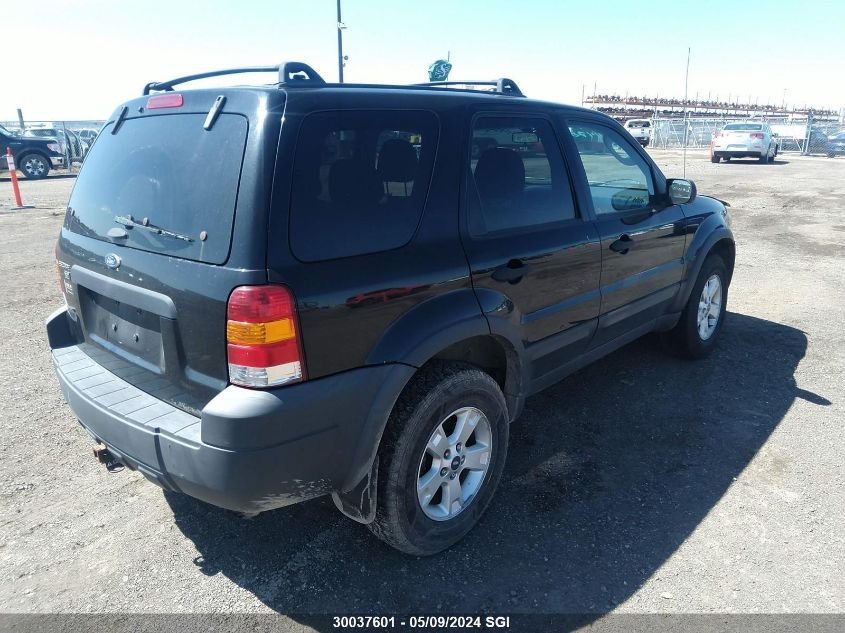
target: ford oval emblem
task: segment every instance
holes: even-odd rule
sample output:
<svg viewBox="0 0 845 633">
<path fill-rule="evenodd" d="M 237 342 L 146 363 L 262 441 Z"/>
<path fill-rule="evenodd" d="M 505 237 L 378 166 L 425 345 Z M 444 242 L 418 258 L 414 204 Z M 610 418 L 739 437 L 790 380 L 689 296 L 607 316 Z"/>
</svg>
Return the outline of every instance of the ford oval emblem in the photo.
<svg viewBox="0 0 845 633">
<path fill-rule="evenodd" d="M 110 253 L 105 256 L 105 263 L 108 268 L 112 269 L 116 269 L 120 266 L 121 262 L 121 258 L 117 255 L 112 253 Z"/>
</svg>

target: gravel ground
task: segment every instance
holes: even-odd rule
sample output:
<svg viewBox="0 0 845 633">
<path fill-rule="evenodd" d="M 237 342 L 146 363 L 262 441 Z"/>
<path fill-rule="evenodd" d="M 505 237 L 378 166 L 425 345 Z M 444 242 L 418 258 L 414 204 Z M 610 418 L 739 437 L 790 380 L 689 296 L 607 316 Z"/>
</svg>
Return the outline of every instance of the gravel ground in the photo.
<svg viewBox="0 0 845 633">
<path fill-rule="evenodd" d="M 845 608 L 845 507 L 842 460 L 845 375 L 845 160 L 786 156 L 769 166 L 743 161 L 712 165 L 703 154 L 690 152 L 686 171 L 702 191 L 730 202 L 739 256 L 721 345 L 711 358 L 697 364 L 668 358 L 648 339 L 634 343 L 531 399 L 513 430 L 508 462 L 499 493 L 479 526 L 460 545 L 428 560 L 404 556 L 382 545 L 323 499 L 245 519 L 177 494 L 165 493 L 130 471 L 112 475 L 91 458 L 91 441 L 62 401 L 48 355 L 42 320 L 60 303 L 52 252 L 72 178 L 22 183 L 24 199 L 38 208 L 12 213 L 9 179 L 0 177 L 0 407 L 5 412 L 0 452 L 0 612 L 194 612 L 373 613 L 399 611 L 635 613 L 840 612 Z M 667 175 L 682 175 L 679 152 L 654 151 Z"/>
</svg>

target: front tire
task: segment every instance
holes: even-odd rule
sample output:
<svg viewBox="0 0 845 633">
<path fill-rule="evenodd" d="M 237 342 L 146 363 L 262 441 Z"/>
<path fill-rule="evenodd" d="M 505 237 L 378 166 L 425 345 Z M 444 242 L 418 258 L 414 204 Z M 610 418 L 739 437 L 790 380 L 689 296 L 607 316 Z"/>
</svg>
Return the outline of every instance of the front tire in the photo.
<svg viewBox="0 0 845 633">
<path fill-rule="evenodd" d="M 49 172 L 50 168 L 50 163 L 48 159 L 38 154 L 26 154 L 21 158 L 17 168 L 21 171 L 25 178 L 35 180 L 45 178 Z"/>
<path fill-rule="evenodd" d="M 437 362 L 423 369 L 412 381 L 397 402 L 391 414 L 379 452 L 378 497 L 375 520 L 367 527 L 381 540 L 404 553 L 422 556 L 435 554 L 455 544 L 473 528 L 491 501 L 505 464 L 509 429 L 508 413 L 504 395 L 496 382 L 485 372 L 466 364 Z"/>
<path fill-rule="evenodd" d="M 728 274 L 723 260 L 718 255 L 710 254 L 705 261 L 676 327 L 666 333 L 666 341 L 673 352 L 683 358 L 698 359 L 708 356 L 715 347 L 725 320 L 728 291 Z"/>
</svg>

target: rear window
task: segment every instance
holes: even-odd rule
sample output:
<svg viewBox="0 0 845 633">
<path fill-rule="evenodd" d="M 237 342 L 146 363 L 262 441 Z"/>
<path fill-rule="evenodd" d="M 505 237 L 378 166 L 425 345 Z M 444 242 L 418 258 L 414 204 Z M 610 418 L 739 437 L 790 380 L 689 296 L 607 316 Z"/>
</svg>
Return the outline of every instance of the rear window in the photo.
<svg viewBox="0 0 845 633">
<path fill-rule="evenodd" d="M 290 218 L 290 240 L 292 252 L 300 261 L 319 261 L 388 250 L 404 246 L 413 236 L 422 214 L 430 181 L 438 139 L 438 123 L 434 113 L 422 111 L 331 111 L 311 114 L 304 119 L 299 133 L 294 161 Z"/>
<path fill-rule="evenodd" d="M 724 130 L 735 131 L 760 131 L 762 128 L 761 124 L 751 124 L 739 123 L 737 124 L 729 124 L 724 127 Z"/>
<path fill-rule="evenodd" d="M 85 161 L 70 199 L 65 226 L 73 232 L 138 249 L 209 263 L 222 264 L 228 257 L 239 178 L 248 125 L 244 116 L 222 113 L 209 132 L 202 127 L 206 114 L 179 114 L 127 119 L 116 134 L 111 134 L 112 124 L 106 126 Z"/>
</svg>

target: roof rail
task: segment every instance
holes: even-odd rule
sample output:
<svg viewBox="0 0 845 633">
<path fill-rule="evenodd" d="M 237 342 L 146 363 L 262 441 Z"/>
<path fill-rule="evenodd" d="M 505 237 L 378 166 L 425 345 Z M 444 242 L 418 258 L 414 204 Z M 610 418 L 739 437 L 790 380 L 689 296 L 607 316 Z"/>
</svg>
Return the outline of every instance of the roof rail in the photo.
<svg viewBox="0 0 845 633">
<path fill-rule="evenodd" d="M 440 87 L 469 86 L 489 86 L 493 88 L 487 91 L 498 94 L 523 97 L 525 96 L 517 85 L 516 82 L 508 78 L 501 78 L 493 80 L 477 80 L 455 81 L 443 81 L 429 82 L 410 84 L 414 86 L 433 87 L 435 88 Z"/>
<path fill-rule="evenodd" d="M 150 82 L 144 86 L 143 95 L 148 95 L 153 91 L 172 91 L 174 86 L 196 80 L 212 77 L 239 74 L 266 72 L 278 73 L 279 84 L 288 84 L 293 83 L 302 84 L 307 82 L 316 85 L 325 85 L 323 78 L 307 64 L 301 62 L 289 61 L 273 66 L 244 67 L 199 73 L 177 78 L 162 82 Z"/>
</svg>

